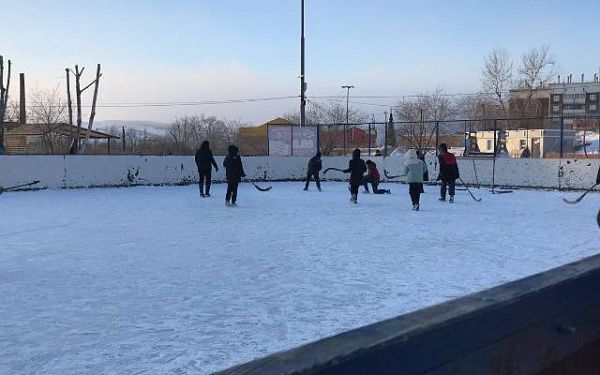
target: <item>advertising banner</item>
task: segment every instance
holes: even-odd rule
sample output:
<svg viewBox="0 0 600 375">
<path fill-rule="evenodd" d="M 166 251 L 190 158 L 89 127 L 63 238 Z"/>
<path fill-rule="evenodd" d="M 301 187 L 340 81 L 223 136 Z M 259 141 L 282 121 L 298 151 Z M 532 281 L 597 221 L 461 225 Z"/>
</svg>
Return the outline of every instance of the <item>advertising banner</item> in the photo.
<svg viewBox="0 0 600 375">
<path fill-rule="evenodd" d="M 290 156 L 292 153 L 292 130 L 291 126 L 268 126 L 268 145 L 269 155 L 274 156 Z"/>
</svg>

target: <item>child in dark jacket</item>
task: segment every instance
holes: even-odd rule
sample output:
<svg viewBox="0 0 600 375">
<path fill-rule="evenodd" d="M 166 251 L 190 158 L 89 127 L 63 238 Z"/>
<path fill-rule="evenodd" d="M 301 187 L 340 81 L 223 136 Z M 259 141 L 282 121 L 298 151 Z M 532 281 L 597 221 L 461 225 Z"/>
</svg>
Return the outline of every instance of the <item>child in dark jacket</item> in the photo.
<svg viewBox="0 0 600 375">
<path fill-rule="evenodd" d="M 351 202 L 357 203 L 357 199 L 359 187 L 363 181 L 363 175 L 367 169 L 364 160 L 360 158 L 360 149 L 357 148 L 353 151 L 352 158 L 349 162 L 349 168 L 343 171 L 345 173 L 351 173 L 350 178 L 350 182 Z"/>
<path fill-rule="evenodd" d="M 365 163 L 367 167 L 368 173 L 364 180 L 364 187 L 367 193 L 369 192 L 368 183 L 370 183 L 374 194 L 386 194 L 384 193 L 390 194 L 390 190 L 378 189 L 378 186 L 380 182 L 380 174 L 375 163 L 368 159 Z"/>
<path fill-rule="evenodd" d="M 438 157 L 440 168 L 439 175 L 437 180 L 441 180 L 440 196 L 439 201 L 445 201 L 447 188 L 449 189 L 450 203 L 454 203 L 455 187 L 455 180 L 460 177 L 456 159 L 453 154 L 449 153 L 446 144 L 442 142 L 439 146 L 440 153 Z"/>
<path fill-rule="evenodd" d="M 211 177 L 212 167 L 214 166 L 215 170 L 218 172 L 219 169 L 214 158 L 211 150 L 209 146 L 209 142 L 205 140 L 202 143 L 200 147 L 195 154 L 195 163 L 196 163 L 199 175 L 199 181 L 200 197 L 210 197 Z M 204 183 L 206 187 L 204 190 Z"/>
<path fill-rule="evenodd" d="M 241 180 L 241 178 L 246 176 L 240 156 L 238 147 L 234 145 L 230 145 L 228 148 L 228 154 L 225 158 L 223 164 L 226 170 L 226 177 L 228 184 L 226 196 L 225 198 L 227 206 L 236 206 L 237 194 L 238 186 Z"/>
<path fill-rule="evenodd" d="M 311 177 L 314 177 L 318 190 L 321 191 L 319 173 L 322 168 L 321 153 L 317 151 L 316 155 L 309 160 L 307 171 L 306 182 L 305 186 L 303 190 L 307 191 Z"/>
</svg>

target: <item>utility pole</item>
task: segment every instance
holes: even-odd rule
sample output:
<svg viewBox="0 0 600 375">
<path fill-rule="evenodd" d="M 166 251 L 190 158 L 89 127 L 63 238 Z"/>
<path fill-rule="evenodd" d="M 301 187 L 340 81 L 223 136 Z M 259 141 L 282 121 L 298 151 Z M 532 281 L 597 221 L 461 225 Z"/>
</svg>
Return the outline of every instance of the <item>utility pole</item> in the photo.
<svg viewBox="0 0 600 375">
<path fill-rule="evenodd" d="M 343 138 L 344 142 L 344 156 L 347 152 L 347 129 L 349 122 L 349 93 L 350 89 L 355 87 L 352 85 L 344 85 L 340 87 L 347 89 L 347 98 L 346 119 L 346 123 L 344 127 L 344 136 Z"/>
<path fill-rule="evenodd" d="M 301 81 L 300 96 L 300 126 L 305 126 L 305 107 L 306 103 L 305 94 L 306 87 L 305 78 L 305 48 L 304 25 L 304 0 L 301 0 L 301 68 L 300 77 Z"/>
</svg>

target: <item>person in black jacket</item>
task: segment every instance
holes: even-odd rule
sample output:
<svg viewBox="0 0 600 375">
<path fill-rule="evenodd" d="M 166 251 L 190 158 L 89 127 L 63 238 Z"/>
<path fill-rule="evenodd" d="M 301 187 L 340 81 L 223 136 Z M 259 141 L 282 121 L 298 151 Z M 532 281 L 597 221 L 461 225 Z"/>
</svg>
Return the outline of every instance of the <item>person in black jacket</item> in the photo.
<svg viewBox="0 0 600 375">
<path fill-rule="evenodd" d="M 600 184 L 600 166 L 597 173 L 596 182 L 596 184 Z M 600 211 L 599 209 L 597 216 L 597 221 L 599 228 L 600 226 Z"/>
<path fill-rule="evenodd" d="M 305 186 L 303 190 L 307 191 L 311 177 L 314 177 L 318 190 L 321 191 L 319 172 L 322 168 L 321 153 L 317 152 L 315 156 L 310 159 L 308 164 L 306 182 Z"/>
<path fill-rule="evenodd" d="M 360 149 L 357 148 L 353 151 L 352 158 L 349 162 L 349 168 L 343 171 L 345 173 L 351 173 L 350 178 L 350 182 L 351 202 L 357 203 L 358 190 L 363 181 L 364 177 L 363 176 L 367 169 L 366 165 L 363 159 L 360 158 Z"/>
<path fill-rule="evenodd" d="M 246 177 L 241 159 L 238 147 L 234 145 L 230 145 L 228 148 L 228 154 L 225 158 L 223 164 L 226 170 L 226 177 L 228 184 L 226 196 L 225 198 L 227 206 L 236 206 L 237 194 L 238 186 L 242 177 Z"/>
<path fill-rule="evenodd" d="M 214 166 L 215 170 L 218 172 L 219 169 L 211 151 L 209 146 L 209 142 L 205 140 L 198 149 L 195 154 L 195 162 L 197 166 L 199 175 L 199 181 L 200 197 L 210 197 L 211 177 L 212 167 Z M 205 181 L 206 188 L 204 191 L 203 187 Z"/>
<path fill-rule="evenodd" d="M 445 201 L 447 188 L 449 189 L 450 203 L 454 203 L 455 187 L 455 180 L 460 177 L 456 159 L 453 154 L 449 153 L 446 144 L 444 143 L 439 145 L 439 153 L 438 158 L 440 166 L 439 174 L 437 180 L 441 180 L 440 201 Z"/>
</svg>

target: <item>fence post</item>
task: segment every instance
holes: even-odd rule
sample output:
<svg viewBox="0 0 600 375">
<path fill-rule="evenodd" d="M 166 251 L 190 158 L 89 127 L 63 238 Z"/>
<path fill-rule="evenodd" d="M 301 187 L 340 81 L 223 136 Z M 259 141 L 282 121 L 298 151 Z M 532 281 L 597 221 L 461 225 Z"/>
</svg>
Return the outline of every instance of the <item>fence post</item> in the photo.
<svg viewBox="0 0 600 375">
<path fill-rule="evenodd" d="M 560 152 L 559 156 L 562 160 L 563 156 L 563 145 L 564 127 L 564 118 L 565 117 L 561 116 L 560 125 Z"/>
<path fill-rule="evenodd" d="M 435 126 L 436 126 L 435 133 L 435 138 L 436 156 L 437 156 L 439 152 L 438 150 L 439 148 L 439 121 L 436 121 Z"/>
<path fill-rule="evenodd" d="M 465 120 L 464 123 L 464 147 L 463 156 L 467 156 L 467 139 L 471 140 L 470 139 L 470 133 L 468 138 L 467 136 L 467 120 Z"/>
<path fill-rule="evenodd" d="M 317 132 L 317 136 L 316 140 L 317 144 L 317 151 L 320 152 L 320 126 L 318 123 L 316 126 Z"/>
<path fill-rule="evenodd" d="M 493 146 L 493 152 L 492 173 L 492 188 L 491 190 L 492 194 L 495 194 L 495 168 L 497 152 L 497 119 L 494 119 L 494 130 L 493 135 L 494 139 Z"/>
<path fill-rule="evenodd" d="M 388 133 L 388 127 L 387 118 L 384 126 L 384 157 L 388 156 L 387 155 L 387 151 Z M 387 113 L 386 116 L 387 117 Z"/>
</svg>

